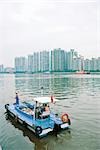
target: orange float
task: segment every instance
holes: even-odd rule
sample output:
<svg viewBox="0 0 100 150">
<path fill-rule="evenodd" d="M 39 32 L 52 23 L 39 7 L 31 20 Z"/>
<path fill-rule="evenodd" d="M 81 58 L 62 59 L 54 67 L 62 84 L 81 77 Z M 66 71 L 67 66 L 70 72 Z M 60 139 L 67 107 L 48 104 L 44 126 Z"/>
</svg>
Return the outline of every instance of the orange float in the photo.
<svg viewBox="0 0 100 150">
<path fill-rule="evenodd" d="M 68 113 L 67 115 L 66 113 L 62 115 L 61 118 L 62 121 L 68 123 L 69 122 L 68 119 L 69 121 Z"/>
</svg>

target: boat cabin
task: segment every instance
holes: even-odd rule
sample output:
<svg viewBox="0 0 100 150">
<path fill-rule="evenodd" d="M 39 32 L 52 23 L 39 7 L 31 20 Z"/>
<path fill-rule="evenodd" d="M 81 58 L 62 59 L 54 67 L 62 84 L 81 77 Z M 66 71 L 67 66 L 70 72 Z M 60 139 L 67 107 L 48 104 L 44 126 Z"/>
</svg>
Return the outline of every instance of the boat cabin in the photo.
<svg viewBox="0 0 100 150">
<path fill-rule="evenodd" d="M 34 100 L 36 104 L 34 109 L 35 109 L 34 113 L 35 111 L 35 118 L 38 119 L 42 119 L 46 118 L 50 116 L 50 106 L 49 105 L 50 103 L 58 101 L 58 100 L 52 97 L 39 97 L 32 99 Z"/>
<path fill-rule="evenodd" d="M 32 115 L 35 120 L 38 119 L 44 119 L 49 117 L 50 115 L 50 108 L 49 104 L 52 103 L 57 102 L 55 101 L 59 101 L 58 100 L 52 97 L 37 97 L 32 100 L 34 101 L 30 101 L 26 102 L 26 101 L 21 104 L 17 105 L 16 108 L 16 109 L 20 111 L 26 115 L 30 117 L 31 116 L 32 118 Z"/>
</svg>

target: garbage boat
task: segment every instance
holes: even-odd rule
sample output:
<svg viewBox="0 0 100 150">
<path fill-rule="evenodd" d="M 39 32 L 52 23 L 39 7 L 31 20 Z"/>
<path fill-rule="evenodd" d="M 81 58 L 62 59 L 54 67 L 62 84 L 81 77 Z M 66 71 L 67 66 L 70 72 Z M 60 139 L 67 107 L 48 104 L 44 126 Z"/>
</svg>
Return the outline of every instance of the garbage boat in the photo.
<svg viewBox="0 0 100 150">
<path fill-rule="evenodd" d="M 58 115 L 51 111 L 50 107 L 50 103 L 54 103 L 60 100 L 58 100 L 51 96 L 52 97 L 47 97 L 41 96 L 43 97 L 37 97 L 30 101 L 19 102 L 19 99 L 17 95 L 16 98 L 16 103 L 12 104 L 6 104 L 5 107 L 6 110 L 8 115 L 12 116 L 15 120 L 16 122 L 20 122 L 22 124 L 26 127 L 28 128 L 35 133 L 35 135 L 39 137 L 43 137 L 47 135 L 48 133 L 53 132 L 57 132 L 64 129 L 68 129 L 71 123 L 69 117 L 67 113 L 64 114 L 60 117 L 58 117 Z"/>
</svg>

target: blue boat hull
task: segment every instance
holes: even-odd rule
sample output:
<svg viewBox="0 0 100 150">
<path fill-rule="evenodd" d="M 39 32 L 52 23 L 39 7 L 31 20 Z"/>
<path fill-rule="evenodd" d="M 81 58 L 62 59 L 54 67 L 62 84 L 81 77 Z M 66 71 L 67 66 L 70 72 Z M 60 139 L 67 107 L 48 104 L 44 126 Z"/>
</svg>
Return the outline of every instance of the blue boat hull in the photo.
<svg viewBox="0 0 100 150">
<path fill-rule="evenodd" d="M 29 129 L 33 132 L 34 132 L 36 136 L 41 137 L 43 137 L 47 135 L 47 134 L 51 132 L 56 131 L 58 132 L 58 128 L 60 130 L 64 129 L 68 129 L 69 128 L 69 124 L 68 123 L 64 123 L 52 113 L 47 117 L 42 119 L 43 118 L 39 119 L 34 118 L 34 115 L 27 113 L 25 113 L 25 112 L 21 110 L 19 106 L 15 104 L 9 105 L 10 104 L 6 104 L 5 107 L 6 110 L 9 115 L 13 117 L 16 122 L 20 122 L 21 124 Z"/>
</svg>

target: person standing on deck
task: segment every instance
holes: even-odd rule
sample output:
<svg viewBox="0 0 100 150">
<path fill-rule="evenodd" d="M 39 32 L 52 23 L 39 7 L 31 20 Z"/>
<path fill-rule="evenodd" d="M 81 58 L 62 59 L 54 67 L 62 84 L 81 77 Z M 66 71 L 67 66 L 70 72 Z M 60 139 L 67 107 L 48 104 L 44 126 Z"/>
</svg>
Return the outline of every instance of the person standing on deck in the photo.
<svg viewBox="0 0 100 150">
<path fill-rule="evenodd" d="M 16 93 L 16 98 L 15 96 L 16 102 L 16 104 L 19 104 L 19 100 L 18 93 Z"/>
</svg>

